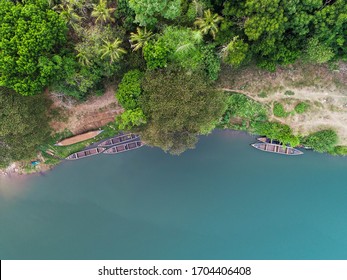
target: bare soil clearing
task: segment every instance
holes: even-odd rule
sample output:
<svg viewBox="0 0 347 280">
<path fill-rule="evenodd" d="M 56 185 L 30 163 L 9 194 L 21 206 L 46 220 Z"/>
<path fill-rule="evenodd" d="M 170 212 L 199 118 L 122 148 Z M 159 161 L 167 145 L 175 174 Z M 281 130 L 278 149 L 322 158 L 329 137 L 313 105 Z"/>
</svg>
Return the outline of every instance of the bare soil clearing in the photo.
<svg viewBox="0 0 347 280">
<path fill-rule="evenodd" d="M 106 91 L 104 95 L 100 96 L 93 96 L 84 102 L 80 103 L 71 99 L 63 99 L 60 95 L 50 94 L 50 97 L 53 101 L 52 110 L 58 111 L 60 117 L 54 119 L 50 124 L 55 132 L 61 132 L 67 129 L 76 135 L 88 131 L 100 128 L 110 122 L 114 121 L 115 116 L 120 114 L 123 112 L 123 108 L 118 103 L 114 95 L 114 87 L 110 86 Z"/>
<path fill-rule="evenodd" d="M 242 93 L 257 101 L 267 104 L 271 109 L 274 101 L 282 103 L 287 111 L 293 111 L 295 106 L 300 102 L 307 102 L 310 106 L 309 110 L 303 114 L 292 114 L 285 118 L 279 118 L 271 115 L 271 119 L 290 125 L 297 134 L 305 135 L 318 130 L 330 128 L 335 129 L 339 136 L 339 145 L 347 145 L 347 64 L 341 62 L 336 65 L 336 70 L 330 70 L 327 65 L 306 65 L 298 63 L 287 67 L 279 68 L 274 74 L 254 67 L 249 67 L 236 71 L 227 67 L 223 69 L 219 82 L 219 87 L 230 91 L 234 91 Z"/>
</svg>

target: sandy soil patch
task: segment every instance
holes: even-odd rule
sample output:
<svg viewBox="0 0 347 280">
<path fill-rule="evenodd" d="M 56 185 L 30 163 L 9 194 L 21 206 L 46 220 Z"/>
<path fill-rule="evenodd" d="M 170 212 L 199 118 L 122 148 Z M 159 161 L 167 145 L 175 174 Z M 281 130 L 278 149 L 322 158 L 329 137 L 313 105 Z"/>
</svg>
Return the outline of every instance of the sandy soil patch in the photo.
<svg viewBox="0 0 347 280">
<path fill-rule="evenodd" d="M 271 119 L 290 125 L 296 133 L 303 135 L 319 130 L 328 128 L 332 128 L 336 130 L 339 136 L 339 144 L 343 145 L 347 145 L 347 64 L 340 62 L 333 71 L 325 65 L 308 65 L 296 64 L 286 68 L 280 68 L 274 73 L 272 73 L 251 67 L 243 69 L 237 73 L 229 68 L 224 68 L 219 82 L 219 86 L 228 90 L 243 93 L 255 100 L 265 104 L 272 108 L 272 104 L 276 101 L 282 103 L 287 111 L 292 111 L 297 104 L 303 101 L 310 104 L 309 110 L 303 114 L 295 114 L 285 118 L 277 118 L 272 115 Z"/>
</svg>

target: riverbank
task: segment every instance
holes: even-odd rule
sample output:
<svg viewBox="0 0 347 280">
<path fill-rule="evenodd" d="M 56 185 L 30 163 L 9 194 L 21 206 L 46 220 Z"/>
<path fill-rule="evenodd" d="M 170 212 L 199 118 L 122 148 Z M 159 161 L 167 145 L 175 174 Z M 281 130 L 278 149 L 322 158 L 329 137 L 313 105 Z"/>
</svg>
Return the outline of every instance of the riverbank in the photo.
<svg viewBox="0 0 347 280">
<path fill-rule="evenodd" d="M 227 66 L 223 68 L 218 82 L 219 88 L 223 88 L 229 90 L 241 93 L 262 104 L 268 108 L 269 120 L 283 123 L 290 126 L 294 133 L 300 135 L 304 136 L 317 131 L 327 129 L 333 129 L 338 134 L 338 141 L 337 145 L 347 145 L 347 63 L 342 61 L 329 64 L 306 64 L 298 62 L 292 65 L 278 67 L 276 71 L 272 73 L 258 68 L 255 66 L 248 66 L 237 70 L 233 70 Z M 281 104 L 286 112 L 282 117 L 276 116 L 273 111 L 273 108 L 276 103 Z M 302 114 L 294 113 L 295 106 L 300 103 L 305 103 L 309 106 Z"/>
<path fill-rule="evenodd" d="M 341 62 L 332 65 L 311 65 L 298 63 L 285 67 L 278 67 L 277 71 L 273 73 L 251 66 L 236 70 L 224 65 L 217 83 L 216 87 L 223 89 L 226 93 L 237 92 L 242 94 L 261 104 L 266 108 L 268 120 L 288 125 L 296 135 L 304 136 L 320 130 L 329 129 L 336 131 L 338 138 L 337 145 L 347 145 L 347 90 L 347 63 Z M 52 102 L 50 110 L 54 117 L 50 123 L 55 135 L 49 142 L 40 146 L 37 158 L 31 159 L 40 161 L 39 166 L 31 166 L 30 161 L 13 163 L 7 168 L 0 171 L 0 176 L 14 176 L 20 174 L 26 174 L 42 172 L 49 170 L 70 154 L 86 148 L 96 141 L 102 140 L 115 135 L 117 131 L 114 126 L 114 118 L 123 112 L 114 95 L 115 85 L 110 85 L 103 96 L 94 96 L 83 102 L 77 102 L 62 96 L 45 92 Z M 65 147 L 54 147 L 55 142 L 70 136 L 88 131 L 107 127 L 106 132 L 102 134 L 98 138 Z M 274 114 L 274 104 L 282 105 L 285 113 L 281 118 Z M 308 105 L 307 109 L 301 113 L 295 113 L 295 106 L 302 102 Z M 230 122 L 242 123 L 242 119 L 234 118 Z"/>
</svg>

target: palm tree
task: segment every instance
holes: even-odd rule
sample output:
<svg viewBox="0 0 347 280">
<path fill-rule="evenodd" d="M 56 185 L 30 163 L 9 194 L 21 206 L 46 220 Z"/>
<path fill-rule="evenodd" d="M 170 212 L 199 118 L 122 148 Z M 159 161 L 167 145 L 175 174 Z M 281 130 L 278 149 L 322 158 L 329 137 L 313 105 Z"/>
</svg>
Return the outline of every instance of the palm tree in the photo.
<svg viewBox="0 0 347 280">
<path fill-rule="evenodd" d="M 82 21 L 83 17 L 82 17 L 76 12 L 76 8 L 82 7 L 78 1 L 76 0 L 66 0 L 61 3 L 53 7 L 53 9 L 58 11 L 60 15 L 68 25 L 69 25 L 75 30 L 79 28 L 80 26 L 80 22 Z M 78 4 L 80 6 L 75 6 Z"/>
<path fill-rule="evenodd" d="M 153 34 L 151 31 L 147 31 L 146 28 L 142 29 L 138 27 L 137 28 L 137 33 L 135 33 L 131 32 L 130 36 L 130 40 L 131 46 L 133 49 L 133 51 L 136 51 L 144 47 L 149 41 L 153 36 Z"/>
<path fill-rule="evenodd" d="M 79 63 L 84 66 L 88 66 L 92 64 L 87 55 L 85 52 L 79 52 L 76 56 L 78 60 Z"/>
<path fill-rule="evenodd" d="M 119 39 L 117 37 L 114 41 L 114 42 L 103 40 L 104 43 L 100 50 L 101 55 L 101 59 L 105 58 L 106 57 L 110 59 L 110 63 L 112 63 L 120 59 L 121 55 L 126 53 L 126 51 L 124 48 L 120 47 L 120 44 L 123 42 Z"/>
<path fill-rule="evenodd" d="M 95 23 L 101 22 L 101 24 L 105 23 L 108 21 L 114 22 L 115 21 L 113 17 L 112 19 L 111 13 L 116 9 L 112 8 L 108 8 L 107 5 L 107 0 L 100 0 L 99 4 L 97 5 L 93 4 L 93 10 L 91 14 L 92 17 L 96 18 Z"/>
<path fill-rule="evenodd" d="M 196 15 L 201 16 L 202 16 L 203 12 L 203 5 L 197 0 L 193 0 L 192 3 L 194 5 L 195 9 Z"/>
<path fill-rule="evenodd" d="M 77 46 L 76 44 L 75 50 L 77 51 L 77 55 L 76 56 L 78 60 L 79 63 L 84 66 L 88 66 L 92 64 L 88 54 L 87 53 L 85 46 L 82 44 L 78 44 Z"/>
<path fill-rule="evenodd" d="M 69 6 L 66 6 L 62 11 L 60 14 L 68 25 L 70 25 L 74 30 L 78 29 L 83 18 L 76 13 L 73 7 Z"/>
<path fill-rule="evenodd" d="M 215 39 L 216 34 L 218 31 L 218 25 L 223 19 L 223 17 L 222 17 L 217 14 L 218 13 L 212 14 L 210 9 L 206 10 L 208 11 L 204 11 L 204 16 L 202 17 L 198 17 L 194 23 L 196 25 L 199 27 L 203 35 L 204 34 L 211 34 L 214 39 Z"/>
<path fill-rule="evenodd" d="M 200 44 L 202 41 L 202 33 L 199 31 L 193 31 L 192 37 L 192 41 L 191 41 L 188 43 L 181 45 L 178 46 L 176 50 L 176 52 L 187 52 L 195 48 L 196 48 L 195 44 Z"/>
</svg>

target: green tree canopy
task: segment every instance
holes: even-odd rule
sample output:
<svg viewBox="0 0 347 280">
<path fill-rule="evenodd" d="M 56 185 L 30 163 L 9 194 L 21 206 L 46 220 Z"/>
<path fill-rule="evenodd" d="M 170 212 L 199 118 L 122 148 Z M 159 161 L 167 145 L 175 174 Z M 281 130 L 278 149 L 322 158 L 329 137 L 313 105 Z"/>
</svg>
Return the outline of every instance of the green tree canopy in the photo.
<svg viewBox="0 0 347 280">
<path fill-rule="evenodd" d="M 213 14 L 209 8 L 208 10 L 204 11 L 204 13 L 203 17 L 198 17 L 194 23 L 201 30 L 202 34 L 210 34 L 215 40 L 216 35 L 219 30 L 219 24 L 223 19 L 223 17 L 222 17 L 217 14 Z"/>
<path fill-rule="evenodd" d="M 147 118 L 147 124 L 142 135 L 145 142 L 150 145 L 157 146 L 173 154 L 180 154 L 188 148 L 193 148 L 197 140 L 197 135 L 209 133 L 219 121 L 226 109 L 225 96 L 222 92 L 216 91 L 205 82 L 206 78 L 202 73 L 188 73 L 181 71 L 167 69 L 154 71 L 147 73 L 143 82 L 143 93 L 142 104 L 143 110 Z"/>
<path fill-rule="evenodd" d="M 41 92 L 46 85 L 53 79 L 61 67 L 61 58 L 59 55 L 59 50 L 65 42 L 67 28 L 63 19 L 55 12 L 49 8 L 47 0 L 29 0 L 15 3 L 7 0 L 0 0 L 0 86 L 5 86 L 13 89 L 17 92 L 23 95 L 32 95 Z"/>
<path fill-rule="evenodd" d="M 232 40 L 227 46 L 223 48 L 222 53 L 224 61 L 225 62 L 231 65 L 236 67 L 240 66 L 245 59 L 249 48 L 248 44 L 243 42 L 243 40 L 238 38 L 238 36 L 237 36 L 232 39 Z"/>
<path fill-rule="evenodd" d="M 271 139 L 280 141 L 284 144 L 289 144 L 293 147 L 294 147 L 298 146 L 300 142 L 298 137 L 294 135 L 290 127 L 287 125 L 276 122 L 257 122 L 255 125 L 255 131 L 257 134 L 264 135 Z"/>
<path fill-rule="evenodd" d="M 0 156 L 0 166 L 4 167 L 12 161 L 25 160 L 32 158 L 36 153 L 36 147 L 44 142 L 50 135 L 50 129 L 48 123 L 47 109 L 49 105 L 48 102 L 43 95 L 32 96 L 24 97 L 14 92 L 0 87 Z"/>
<path fill-rule="evenodd" d="M 319 0 L 291 1 L 283 0 L 242 0 L 238 1 L 224 1 L 224 6 L 223 13 L 225 20 L 217 39 L 224 44 L 229 42 L 233 37 L 238 36 L 244 43 L 249 45 L 249 53 L 257 60 L 259 65 L 273 71 L 277 64 L 288 64 L 294 62 L 299 56 L 307 56 L 312 60 L 319 63 L 325 62 L 336 56 L 347 57 L 346 53 L 347 48 L 346 39 L 342 34 L 346 34 L 347 28 L 347 6 L 344 0 L 325 1 Z"/>
<path fill-rule="evenodd" d="M 138 107 L 139 105 L 139 99 L 140 95 L 142 92 L 141 86 L 141 82 L 143 77 L 143 73 L 138 70 L 131 70 L 124 75 L 119 85 L 116 93 L 116 97 L 119 102 L 122 106 L 124 108 L 128 110 L 129 109 L 134 109 Z"/>
<path fill-rule="evenodd" d="M 139 126 L 146 123 L 146 117 L 143 112 L 140 108 L 139 108 L 132 110 L 132 109 L 124 111 L 121 115 L 116 117 L 116 120 L 118 124 L 119 129 L 124 130 L 129 130 L 137 126 Z"/>
<path fill-rule="evenodd" d="M 314 149 L 315 151 L 320 152 L 327 152 L 332 150 L 337 143 L 338 139 L 338 137 L 335 131 L 330 129 L 326 130 L 322 130 L 311 134 L 303 138 L 303 142 L 305 145 L 310 147 Z"/>
<path fill-rule="evenodd" d="M 135 14 L 136 14 L 135 18 L 135 22 L 139 23 L 140 26 L 154 26 L 158 22 L 158 18 L 170 19 L 170 20 L 174 19 L 180 15 L 181 11 L 181 0 L 129 0 L 129 7 L 134 10 Z"/>
<path fill-rule="evenodd" d="M 93 4 L 93 10 L 91 14 L 91 16 L 95 18 L 95 23 L 101 23 L 101 24 L 105 23 L 109 21 L 113 22 L 115 21 L 113 17 L 112 18 L 112 14 L 115 10 L 115 8 L 108 8 L 107 4 L 107 0 L 99 0 L 99 3 L 97 4 Z"/>
</svg>

